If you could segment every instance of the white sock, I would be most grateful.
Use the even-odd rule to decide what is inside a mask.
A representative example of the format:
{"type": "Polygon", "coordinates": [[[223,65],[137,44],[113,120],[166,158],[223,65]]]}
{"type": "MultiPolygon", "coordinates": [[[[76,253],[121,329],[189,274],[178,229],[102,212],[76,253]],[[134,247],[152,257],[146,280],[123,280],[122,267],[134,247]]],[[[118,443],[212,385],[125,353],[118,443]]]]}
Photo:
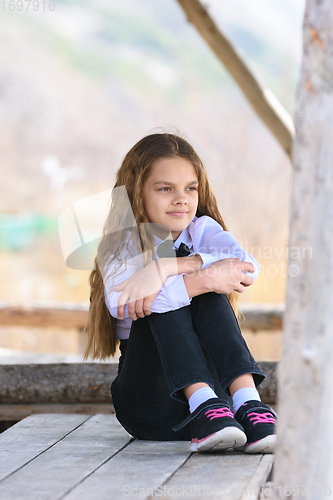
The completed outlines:
{"type": "Polygon", "coordinates": [[[241,405],[242,406],[246,401],[253,400],[261,401],[261,399],[257,389],[253,388],[245,387],[236,391],[232,397],[233,401],[233,407],[235,414],[241,405]]]}
{"type": "Polygon", "coordinates": [[[189,405],[190,413],[194,412],[201,404],[209,399],[214,398],[219,398],[211,387],[202,387],[194,392],[190,397],[188,403],[189,401],[189,405]]]}

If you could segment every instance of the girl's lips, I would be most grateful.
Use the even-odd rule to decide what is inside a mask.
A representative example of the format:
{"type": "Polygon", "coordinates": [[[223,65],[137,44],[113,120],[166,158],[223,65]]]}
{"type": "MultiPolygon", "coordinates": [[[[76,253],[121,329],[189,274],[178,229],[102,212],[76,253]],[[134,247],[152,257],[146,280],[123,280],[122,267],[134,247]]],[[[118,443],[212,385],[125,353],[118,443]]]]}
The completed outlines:
{"type": "Polygon", "coordinates": [[[180,217],[185,215],[189,212],[168,212],[168,215],[180,217]]]}

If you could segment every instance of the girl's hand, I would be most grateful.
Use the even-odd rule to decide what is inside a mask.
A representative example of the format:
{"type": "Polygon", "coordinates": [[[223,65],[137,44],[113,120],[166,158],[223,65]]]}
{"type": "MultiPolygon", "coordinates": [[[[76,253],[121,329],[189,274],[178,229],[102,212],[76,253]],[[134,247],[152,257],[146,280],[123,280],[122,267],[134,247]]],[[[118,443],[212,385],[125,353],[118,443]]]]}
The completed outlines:
{"type": "Polygon", "coordinates": [[[117,312],[119,320],[124,318],[125,305],[128,301],[128,310],[129,316],[132,321],[142,318],[146,315],[150,315],[151,304],[161,289],[168,276],[168,273],[164,261],[168,259],[158,259],[158,263],[155,261],[150,262],[147,266],[133,274],[132,276],[120,284],[113,287],[114,291],[119,292],[123,291],[118,300],[118,307],[117,312]]]}
{"type": "Polygon", "coordinates": [[[204,272],[208,288],[211,291],[222,294],[229,294],[234,290],[240,293],[244,293],[245,287],[252,285],[253,281],[253,278],[243,273],[245,271],[254,272],[255,268],[253,264],[248,262],[241,262],[239,257],[235,259],[229,258],[231,259],[224,259],[216,262],[210,265],[201,272],[204,272]]]}

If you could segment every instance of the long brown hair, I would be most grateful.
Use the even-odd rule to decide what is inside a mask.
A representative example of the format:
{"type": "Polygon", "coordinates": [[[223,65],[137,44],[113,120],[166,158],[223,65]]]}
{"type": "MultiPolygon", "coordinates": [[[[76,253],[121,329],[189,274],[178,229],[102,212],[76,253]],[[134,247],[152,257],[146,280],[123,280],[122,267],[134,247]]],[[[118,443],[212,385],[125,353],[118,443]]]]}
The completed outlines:
{"type": "MultiPolygon", "coordinates": [[[[116,175],[116,181],[112,194],[111,208],[103,229],[103,236],[99,244],[95,261],[95,267],[90,276],[90,304],[87,327],[88,335],[88,341],[84,356],[86,360],[90,355],[94,359],[104,359],[115,354],[118,341],[116,337],[116,319],[111,316],[105,302],[104,291],[105,281],[108,277],[103,272],[105,264],[111,256],[119,261],[119,265],[114,270],[114,275],[121,266],[120,257],[125,244],[130,255],[136,241],[138,241],[145,256],[145,265],[153,259],[155,242],[149,227],[149,221],[144,208],[142,198],[142,190],[145,181],[148,177],[153,164],[158,159],[164,157],[180,157],[188,159],[194,166],[199,181],[198,192],[198,205],[196,215],[198,217],[205,215],[209,216],[219,223],[224,230],[228,230],[221,215],[214,195],[211,190],[208,180],[207,173],[202,161],[189,143],[184,139],[176,135],[168,133],[159,133],[146,136],[137,143],[126,155],[116,175]],[[124,186],[128,197],[123,196],[124,190],[114,189],[124,186]],[[131,233],[131,239],[127,238],[125,228],[131,233]],[[131,210],[126,207],[126,201],[130,204],[131,210]],[[131,248],[127,245],[132,242],[131,248]]],[[[234,291],[227,295],[237,318],[237,303],[239,294],[234,291]]]]}

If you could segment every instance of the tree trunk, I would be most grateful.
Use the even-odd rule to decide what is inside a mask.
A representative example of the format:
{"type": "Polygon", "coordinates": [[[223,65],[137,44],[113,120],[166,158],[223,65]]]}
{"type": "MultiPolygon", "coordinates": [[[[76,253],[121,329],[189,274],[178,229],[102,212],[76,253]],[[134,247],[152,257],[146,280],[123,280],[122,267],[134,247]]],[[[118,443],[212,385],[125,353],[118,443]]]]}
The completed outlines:
{"type": "Polygon", "coordinates": [[[279,415],[278,438],[274,476],[275,499],[289,498],[321,499],[333,496],[333,328],[333,7],[332,0],[307,0],[304,23],[304,54],[296,107],[296,138],[293,150],[293,190],[290,228],[288,280],[284,326],[284,345],[279,371],[278,411],[279,415]]]}

